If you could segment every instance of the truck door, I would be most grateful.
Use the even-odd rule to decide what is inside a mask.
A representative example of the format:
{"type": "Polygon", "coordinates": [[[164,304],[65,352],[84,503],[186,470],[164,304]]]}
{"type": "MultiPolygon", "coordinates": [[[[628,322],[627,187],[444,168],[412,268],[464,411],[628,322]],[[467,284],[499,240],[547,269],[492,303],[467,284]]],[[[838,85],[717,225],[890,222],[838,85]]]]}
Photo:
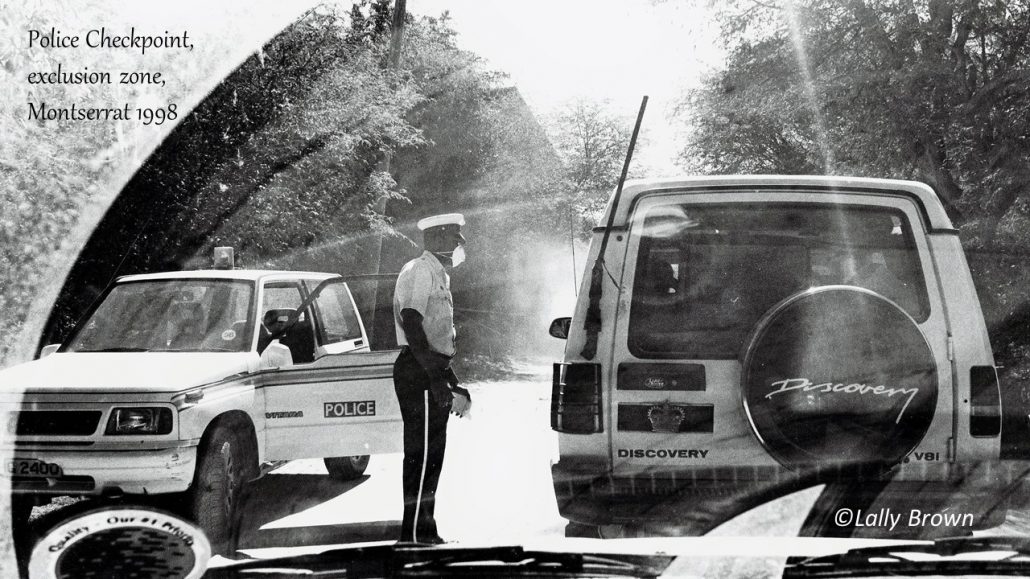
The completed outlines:
{"type": "Polygon", "coordinates": [[[399,451],[402,439],[402,424],[392,382],[392,365],[397,352],[369,353],[364,328],[348,288],[341,280],[332,280],[314,287],[308,282],[308,290],[318,292],[309,309],[313,339],[313,360],[274,371],[263,389],[266,393],[266,446],[270,460],[364,455],[399,451]]]}
{"type": "MultiPolygon", "coordinates": [[[[329,354],[337,354],[360,351],[369,351],[368,341],[362,321],[352,296],[346,283],[334,281],[327,284],[323,284],[313,303],[316,309],[316,331],[318,338],[317,358],[329,354]]],[[[309,290],[314,291],[316,287],[309,287],[309,290]]]]}

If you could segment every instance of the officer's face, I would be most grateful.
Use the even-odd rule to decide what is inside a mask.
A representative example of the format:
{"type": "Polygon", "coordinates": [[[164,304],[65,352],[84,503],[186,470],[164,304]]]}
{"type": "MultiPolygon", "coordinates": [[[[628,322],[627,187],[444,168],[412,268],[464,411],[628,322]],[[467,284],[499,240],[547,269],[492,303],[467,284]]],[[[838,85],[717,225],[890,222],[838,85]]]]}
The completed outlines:
{"type": "Polygon", "coordinates": [[[428,251],[436,253],[447,253],[452,252],[460,245],[465,244],[465,239],[462,235],[457,227],[449,228],[431,232],[426,231],[425,240],[425,246],[428,251]]]}
{"type": "Polygon", "coordinates": [[[451,252],[459,246],[465,246],[465,239],[459,231],[456,231],[449,235],[448,240],[448,244],[450,248],[451,252]]]}

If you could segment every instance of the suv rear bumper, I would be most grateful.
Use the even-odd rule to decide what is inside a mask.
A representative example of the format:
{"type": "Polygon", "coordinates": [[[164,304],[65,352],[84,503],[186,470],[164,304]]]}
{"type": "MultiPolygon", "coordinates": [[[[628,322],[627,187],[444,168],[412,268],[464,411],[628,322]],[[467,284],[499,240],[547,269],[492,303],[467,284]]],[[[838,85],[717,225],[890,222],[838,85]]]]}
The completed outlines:
{"type": "Polygon", "coordinates": [[[571,521],[591,525],[602,525],[656,522],[666,523],[675,522],[690,526],[700,525],[699,531],[707,530],[706,519],[700,505],[729,505],[747,496],[746,504],[757,504],[769,499],[771,494],[784,494],[784,483],[789,490],[799,479],[784,469],[772,468],[714,468],[683,471],[660,471],[613,475],[606,464],[588,460],[560,461],[552,466],[552,479],[560,514],[571,521]]]}
{"type": "Polygon", "coordinates": [[[883,477],[883,471],[872,468],[820,473],[802,476],[782,468],[752,467],[695,469],[691,471],[647,472],[613,475],[606,463],[575,457],[580,460],[564,461],[552,465],[552,477],[559,513],[571,522],[589,525],[614,525],[658,523],[680,526],[682,534],[703,534],[729,518],[782,496],[821,484],[840,483],[834,486],[857,484],[876,486],[878,481],[890,482],[895,504],[914,508],[921,503],[962,505],[978,522],[975,529],[998,525],[1006,512],[1004,503],[1022,477],[1030,473],[1030,463],[993,462],[975,467],[953,465],[952,478],[906,480],[898,475],[883,477]]]}
{"type": "Polygon", "coordinates": [[[13,459],[34,459],[60,466],[64,475],[53,478],[10,476],[12,493],[26,495],[107,495],[130,494],[159,494],[186,491],[192,484],[197,454],[197,446],[187,446],[143,451],[86,451],[80,450],[18,449],[13,452],[13,459]]]}

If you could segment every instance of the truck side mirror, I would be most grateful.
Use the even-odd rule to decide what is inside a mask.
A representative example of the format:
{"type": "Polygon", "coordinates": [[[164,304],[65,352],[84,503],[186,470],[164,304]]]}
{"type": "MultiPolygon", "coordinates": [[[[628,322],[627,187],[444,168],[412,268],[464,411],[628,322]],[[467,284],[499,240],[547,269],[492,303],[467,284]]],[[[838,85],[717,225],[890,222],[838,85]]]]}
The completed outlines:
{"type": "Polygon", "coordinates": [[[571,317],[560,317],[562,318],[557,318],[552,321],[549,328],[549,334],[553,337],[561,339],[567,339],[571,325],[571,317]]]}
{"type": "Polygon", "coordinates": [[[45,346],[41,349],[39,357],[40,359],[44,358],[57,351],[61,346],[61,344],[50,344],[45,346]]]}

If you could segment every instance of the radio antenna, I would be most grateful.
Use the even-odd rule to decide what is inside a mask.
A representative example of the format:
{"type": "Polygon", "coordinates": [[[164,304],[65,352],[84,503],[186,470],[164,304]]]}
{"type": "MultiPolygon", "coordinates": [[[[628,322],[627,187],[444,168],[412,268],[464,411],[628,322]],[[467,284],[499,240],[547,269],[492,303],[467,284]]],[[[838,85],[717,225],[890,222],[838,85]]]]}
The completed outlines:
{"type": "Polygon", "coordinates": [[[591,281],[589,291],[589,303],[583,328],[587,331],[586,340],[580,355],[588,360],[592,360],[596,354],[598,336],[602,323],[600,307],[600,302],[603,290],[603,281],[605,268],[604,259],[617,208],[627,176],[628,170],[632,157],[648,99],[645,94],[642,99],[634,128],[632,133],[623,167],[611,205],[598,253],[591,272],[591,281]]]}

